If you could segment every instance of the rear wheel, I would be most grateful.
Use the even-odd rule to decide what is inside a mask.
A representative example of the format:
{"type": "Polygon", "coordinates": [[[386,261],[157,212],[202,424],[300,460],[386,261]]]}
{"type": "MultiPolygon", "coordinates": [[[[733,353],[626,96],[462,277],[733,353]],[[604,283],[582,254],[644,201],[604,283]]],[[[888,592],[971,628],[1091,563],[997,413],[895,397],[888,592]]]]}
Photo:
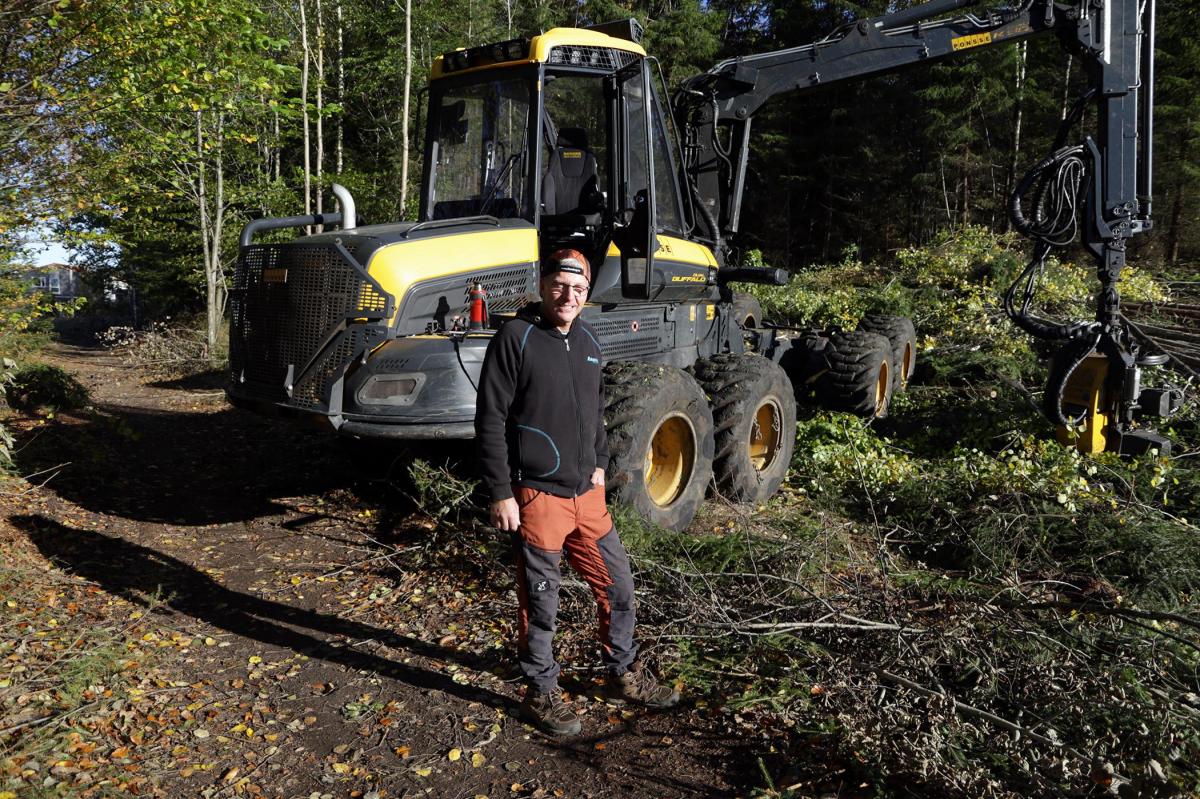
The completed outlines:
{"type": "Polygon", "coordinates": [[[796,408],[792,384],[783,369],[765,358],[751,354],[721,354],[697,363],[695,370],[697,378],[711,398],[715,431],[714,475],[718,492],[731,500],[746,503],[762,503],[777,491],[789,468],[795,442],[796,408]]]}
{"type": "Polygon", "coordinates": [[[879,314],[870,314],[863,317],[858,324],[858,330],[880,334],[888,339],[892,350],[893,374],[893,387],[895,391],[904,391],[914,371],[916,362],[916,333],[914,324],[909,318],[879,314]]]}
{"type": "Polygon", "coordinates": [[[713,420],[704,393],[691,375],[672,367],[633,362],[613,362],[605,367],[606,406],[605,415],[610,455],[607,480],[608,498],[633,506],[641,515],[662,527],[680,531],[689,524],[703,501],[712,474],[713,452],[713,420]]]}
{"type": "Polygon", "coordinates": [[[761,305],[754,296],[741,292],[733,292],[732,303],[734,317],[740,326],[748,329],[761,327],[763,316],[761,305]]]}
{"type": "Polygon", "coordinates": [[[879,334],[858,330],[832,335],[825,355],[830,368],[818,379],[816,386],[817,397],[826,408],[850,412],[862,416],[882,417],[886,415],[893,389],[893,370],[891,344],[887,338],[879,334]]]}

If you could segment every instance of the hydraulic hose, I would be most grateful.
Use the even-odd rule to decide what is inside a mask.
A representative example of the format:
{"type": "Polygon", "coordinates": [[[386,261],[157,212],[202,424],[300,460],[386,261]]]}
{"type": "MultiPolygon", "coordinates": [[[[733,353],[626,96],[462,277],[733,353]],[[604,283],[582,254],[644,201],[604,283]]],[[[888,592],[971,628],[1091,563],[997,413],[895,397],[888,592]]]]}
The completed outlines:
{"type": "Polygon", "coordinates": [[[1087,409],[1075,417],[1064,412],[1065,393],[1072,376],[1089,355],[1095,351],[1105,333],[1099,321],[1062,322],[1037,316],[1030,311],[1052,247],[1068,246],[1078,236],[1080,200],[1090,189],[1090,180],[1083,145],[1064,146],[1070,130],[1079,120],[1095,90],[1091,90],[1079,98],[1064,119],[1055,138],[1054,151],[1027,171],[1009,198],[1008,213],[1015,229],[1036,242],[1029,262],[1003,295],[1004,311],[1017,327],[1038,338],[1064,342],[1053,358],[1043,401],[1043,409],[1052,422],[1061,425],[1077,425],[1086,418],[1087,409]],[[1024,204],[1031,194],[1027,215],[1024,204]]]}
{"type": "Polygon", "coordinates": [[[699,210],[704,219],[705,223],[711,232],[715,243],[715,247],[718,253],[723,252],[724,244],[718,224],[711,211],[704,202],[698,188],[694,182],[689,180],[690,187],[694,200],[694,204],[699,210]]]}
{"type": "Polygon", "coordinates": [[[1054,424],[1075,426],[1083,422],[1087,415],[1086,407],[1078,416],[1071,417],[1064,413],[1064,402],[1066,387],[1075,371],[1095,349],[1100,340],[1101,334],[1097,332],[1087,338],[1078,338],[1067,343],[1055,356],[1052,362],[1043,400],[1043,410],[1054,424]]]}

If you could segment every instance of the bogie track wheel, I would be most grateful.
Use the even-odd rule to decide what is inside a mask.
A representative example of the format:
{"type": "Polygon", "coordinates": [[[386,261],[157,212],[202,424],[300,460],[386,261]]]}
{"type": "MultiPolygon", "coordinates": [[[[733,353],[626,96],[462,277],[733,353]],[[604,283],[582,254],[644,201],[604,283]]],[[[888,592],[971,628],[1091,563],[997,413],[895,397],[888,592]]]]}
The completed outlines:
{"type": "Polygon", "coordinates": [[[641,515],[664,528],[683,530],[691,521],[703,500],[712,476],[714,442],[712,417],[705,395],[694,379],[682,370],[672,367],[635,362],[612,362],[605,367],[606,421],[610,458],[607,477],[608,499],[633,506],[641,515]]]}
{"type": "Polygon", "coordinates": [[[834,334],[825,353],[829,368],[816,382],[817,397],[825,407],[868,417],[881,417],[886,416],[894,385],[891,343],[880,334],[857,330],[834,334]]]}
{"type": "Polygon", "coordinates": [[[877,333],[886,337],[891,345],[893,365],[893,391],[905,391],[916,366],[916,333],[914,323],[909,318],[879,314],[868,314],[861,319],[858,325],[858,330],[877,333]]]}
{"type": "Polygon", "coordinates": [[[698,362],[695,368],[697,378],[711,399],[715,429],[714,475],[717,491],[723,496],[737,502],[757,504],[766,500],[777,491],[789,468],[795,443],[796,423],[796,406],[793,388],[787,375],[781,367],[767,359],[753,354],[720,354],[698,362]]]}

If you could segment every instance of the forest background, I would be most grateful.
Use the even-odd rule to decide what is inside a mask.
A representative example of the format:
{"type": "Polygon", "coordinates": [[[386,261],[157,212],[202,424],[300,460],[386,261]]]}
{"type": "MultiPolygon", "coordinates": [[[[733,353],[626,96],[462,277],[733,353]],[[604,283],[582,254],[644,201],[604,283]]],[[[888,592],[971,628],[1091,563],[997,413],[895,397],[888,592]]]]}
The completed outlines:
{"type": "MultiPolygon", "coordinates": [[[[659,57],[671,86],[727,57],[807,43],[825,35],[849,18],[883,12],[888,4],[723,0],[616,3],[612,0],[446,0],[255,2],[247,0],[171,0],[151,3],[102,0],[14,0],[0,12],[0,263],[26,260],[20,241],[35,231],[49,231],[73,249],[72,261],[97,284],[116,279],[136,288],[145,319],[207,308],[210,345],[215,344],[238,232],[248,218],[332,209],[329,185],[335,180],[351,188],[368,223],[414,217],[422,154],[419,106],[432,58],[445,51],[550,29],[635,16],[645,25],[647,51],[659,57]]],[[[1005,199],[1023,170],[1047,153],[1061,117],[1082,85],[1081,67],[1051,37],[954,59],[935,67],[775,100],[756,118],[741,247],[761,250],[769,263],[793,269],[839,257],[849,247],[868,260],[929,241],[941,230],[975,224],[1006,230],[1005,199]]],[[[1156,129],[1156,230],[1136,243],[1135,259],[1149,251],[1171,264],[1194,253],[1200,242],[1194,223],[1200,206],[1200,171],[1193,162],[1200,134],[1199,53],[1190,29],[1197,2],[1159,4],[1156,129]]]]}
{"type": "MultiPolygon", "coordinates": [[[[795,273],[788,288],[753,288],[771,320],[851,327],[868,312],[908,313],[920,332],[919,374],[885,419],[863,420],[802,407],[789,480],[767,507],[740,512],[710,502],[687,535],[665,535],[626,515],[619,522],[647,596],[639,621],[661,645],[659,662],[696,697],[732,713],[735,730],[758,741],[743,794],[764,797],[825,796],[833,773],[868,796],[1185,796],[1200,793],[1200,458],[1200,421],[1195,402],[1162,429],[1177,445],[1170,457],[1085,456],[1058,445],[1036,402],[1048,352],[1014,331],[998,304],[999,293],[1025,264],[1023,248],[1007,230],[1005,199],[1022,172],[1047,154],[1064,112],[1083,86],[1079,62],[1047,39],[970,54],[926,69],[774,100],[756,119],[739,250],[795,273]]],[[[332,210],[331,182],[348,186],[368,224],[414,217],[421,165],[421,107],[430,61],[442,51],[635,15],[672,86],[724,57],[808,43],[850,19],[884,11],[885,3],[773,2],[643,3],[476,0],[267,0],[8,0],[0,11],[0,355],[18,357],[24,331],[55,309],[20,284],[31,234],[55,236],[70,245],[72,263],[94,284],[133,287],[143,323],[183,316],[205,320],[187,358],[219,398],[221,325],[239,229],[250,218],[332,210]]],[[[1154,231],[1133,241],[1124,296],[1138,322],[1168,305],[1198,309],[1200,48],[1191,32],[1200,0],[1159,4],[1154,231]]],[[[102,497],[179,487],[133,468],[126,452],[147,422],[72,385],[66,372],[36,365],[14,377],[6,356],[0,369],[10,406],[27,405],[0,426],[0,471],[57,475],[38,495],[70,499],[92,476],[102,497]],[[36,402],[30,386],[50,378],[52,402],[36,402]],[[108,483],[129,471],[121,492],[108,483]]],[[[489,620],[509,595],[508,566],[469,507],[472,481],[440,463],[407,463],[422,544],[398,562],[415,581],[467,562],[488,576],[489,620]]],[[[64,689],[35,729],[0,742],[0,777],[9,778],[31,752],[63,746],[83,701],[64,689]]],[[[1046,277],[1040,306],[1061,318],[1088,317],[1096,281],[1087,257],[1069,249],[1046,277]]],[[[42,612],[29,585],[43,572],[0,567],[12,614],[42,612]]],[[[350,519],[385,519],[394,493],[343,496],[350,519]]],[[[293,491],[292,451],[236,413],[224,422],[254,430],[263,449],[288,462],[280,480],[293,491]]],[[[165,346],[117,349],[135,365],[161,367],[178,340],[160,337],[165,346]]],[[[0,694],[0,719],[29,693],[19,677],[0,694]]],[[[328,452],[308,465],[323,474],[343,475],[348,464],[328,452]]],[[[18,649],[19,627],[1,625],[0,655],[18,649]]],[[[200,421],[174,408],[171,427],[195,430],[200,421]]],[[[1194,386],[1197,373],[1184,362],[1171,379],[1194,386]]],[[[563,616],[578,623],[588,606],[576,600],[563,616]]],[[[114,689],[134,671],[106,670],[114,689]]],[[[160,547],[165,531],[149,527],[146,540],[160,547]]],[[[210,443],[226,459],[224,429],[210,443]]],[[[30,545],[22,533],[5,557],[30,545]]]]}

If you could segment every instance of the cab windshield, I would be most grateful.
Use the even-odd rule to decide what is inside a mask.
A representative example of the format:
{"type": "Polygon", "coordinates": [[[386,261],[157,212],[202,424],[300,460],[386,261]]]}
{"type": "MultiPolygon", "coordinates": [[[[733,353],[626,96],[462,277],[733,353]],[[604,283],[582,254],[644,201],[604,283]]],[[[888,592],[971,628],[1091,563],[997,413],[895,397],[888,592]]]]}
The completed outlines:
{"type": "Polygon", "coordinates": [[[533,218],[529,174],[528,137],[531,107],[531,82],[527,77],[489,80],[434,88],[431,99],[431,145],[429,155],[432,171],[429,218],[438,219],[485,215],[501,218],[533,218]]]}

